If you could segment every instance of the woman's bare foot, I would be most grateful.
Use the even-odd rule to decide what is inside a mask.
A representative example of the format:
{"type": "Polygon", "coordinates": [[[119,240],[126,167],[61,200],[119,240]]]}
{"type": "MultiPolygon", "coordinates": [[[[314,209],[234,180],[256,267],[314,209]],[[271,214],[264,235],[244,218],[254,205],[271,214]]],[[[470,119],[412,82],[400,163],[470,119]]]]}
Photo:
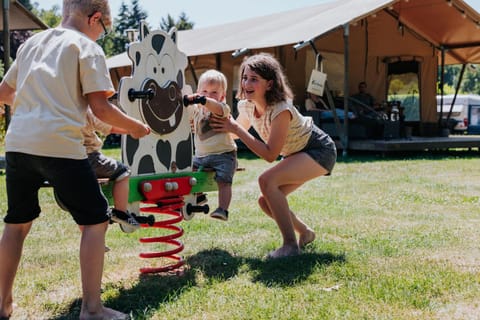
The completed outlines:
{"type": "Polygon", "coordinates": [[[6,320],[10,319],[11,315],[11,313],[8,315],[4,315],[6,316],[0,315],[0,320],[6,320]]]}
{"type": "Polygon", "coordinates": [[[300,248],[297,246],[282,246],[282,247],[269,253],[266,257],[268,259],[274,259],[299,255],[301,252],[300,248]]]}
{"type": "Polygon", "coordinates": [[[5,308],[5,310],[4,311],[0,311],[0,320],[5,320],[10,318],[12,314],[14,305],[13,304],[9,306],[11,307],[5,308]]]}
{"type": "Polygon", "coordinates": [[[81,311],[80,316],[80,320],[129,320],[130,316],[129,315],[113,309],[105,307],[103,307],[102,312],[98,313],[92,314],[87,311],[81,311]]]}
{"type": "Polygon", "coordinates": [[[299,239],[298,244],[300,248],[302,248],[306,246],[308,244],[314,241],[316,236],[315,232],[311,229],[307,229],[306,232],[303,233],[299,235],[299,239]]]}

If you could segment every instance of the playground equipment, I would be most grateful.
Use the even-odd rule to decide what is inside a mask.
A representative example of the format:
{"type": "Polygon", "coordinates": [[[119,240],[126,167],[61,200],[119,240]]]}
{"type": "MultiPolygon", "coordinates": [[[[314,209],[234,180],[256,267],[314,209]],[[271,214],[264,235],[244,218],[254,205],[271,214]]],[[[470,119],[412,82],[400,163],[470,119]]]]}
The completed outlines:
{"type": "MultiPolygon", "coordinates": [[[[176,46],[177,32],[175,28],[167,33],[161,30],[150,31],[142,21],[140,28],[139,39],[128,46],[128,55],[133,63],[132,75],[120,80],[118,92],[118,104],[127,114],[147,124],[152,130],[151,134],[138,140],[133,139],[128,136],[122,136],[121,149],[123,162],[130,166],[132,174],[130,178],[129,211],[135,213],[142,227],[138,232],[150,228],[162,234],[157,236],[140,236],[140,243],[163,246],[162,249],[156,248],[149,252],[140,253],[140,258],[157,259],[157,265],[141,268],[141,273],[152,273],[170,271],[182,266],[185,262],[179,254],[185,246],[178,240],[183,234],[183,229],[177,224],[183,220],[190,220],[196,212],[208,213],[209,209],[207,204],[206,192],[218,190],[212,172],[192,171],[193,142],[187,109],[183,103],[183,96],[192,92],[191,88],[185,84],[184,70],[187,66],[187,57],[176,46]],[[155,216],[155,222],[150,219],[151,215],[155,216]]],[[[108,199],[112,204],[112,184],[101,186],[108,199]]]]}

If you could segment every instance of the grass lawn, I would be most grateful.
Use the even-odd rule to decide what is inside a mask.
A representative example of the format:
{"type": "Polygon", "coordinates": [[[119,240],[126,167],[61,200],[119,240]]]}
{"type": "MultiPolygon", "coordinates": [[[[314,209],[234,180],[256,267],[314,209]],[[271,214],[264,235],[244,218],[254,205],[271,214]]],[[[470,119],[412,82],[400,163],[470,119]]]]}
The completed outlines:
{"type": "MultiPolygon", "coordinates": [[[[199,212],[192,220],[180,222],[186,233],[180,238],[186,247],[182,253],[188,263],[182,273],[139,275],[139,268],[153,265],[156,261],[140,259],[137,254],[153,250],[148,245],[139,243],[139,237],[160,232],[149,227],[130,234],[122,233],[117,225],[112,225],[107,234],[107,244],[112,250],[106,254],[102,296],[107,306],[129,312],[134,319],[411,319],[477,319],[480,312],[480,167],[478,153],[454,152],[447,154],[427,154],[395,156],[353,155],[339,160],[332,175],[309,182],[289,197],[291,208],[315,229],[318,238],[298,257],[267,261],[262,257],[280,245],[281,238],[274,222],[261,213],[256,201],[259,192],[256,179],[260,173],[271,165],[261,160],[243,155],[239,158],[240,166],[247,169],[235,175],[233,199],[228,223],[214,220],[199,212]]],[[[69,215],[57,207],[50,189],[43,189],[40,193],[43,214],[34,224],[26,243],[15,287],[16,308],[12,319],[78,319],[81,293],[78,260],[79,232],[69,215]]],[[[6,208],[5,175],[0,177],[0,207],[3,215],[6,208]]],[[[213,192],[208,195],[211,208],[217,204],[217,194],[213,192]]],[[[118,149],[110,149],[108,153],[118,156],[118,149]]]]}

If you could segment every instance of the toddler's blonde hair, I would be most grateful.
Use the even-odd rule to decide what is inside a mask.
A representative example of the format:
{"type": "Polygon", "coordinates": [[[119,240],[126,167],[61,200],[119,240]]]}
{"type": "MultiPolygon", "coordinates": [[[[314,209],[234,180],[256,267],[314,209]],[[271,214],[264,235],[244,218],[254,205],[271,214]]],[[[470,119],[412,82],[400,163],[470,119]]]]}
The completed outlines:
{"type": "Polygon", "coordinates": [[[227,80],[224,74],[216,70],[212,69],[205,71],[200,77],[198,81],[198,89],[202,88],[205,84],[220,84],[223,90],[224,95],[226,94],[227,88],[227,80]]]}

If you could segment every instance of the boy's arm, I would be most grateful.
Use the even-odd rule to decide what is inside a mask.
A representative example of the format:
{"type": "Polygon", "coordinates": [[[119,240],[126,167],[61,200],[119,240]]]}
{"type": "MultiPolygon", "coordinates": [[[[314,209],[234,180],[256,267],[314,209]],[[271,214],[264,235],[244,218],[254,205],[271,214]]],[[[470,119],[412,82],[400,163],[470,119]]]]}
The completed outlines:
{"type": "Polygon", "coordinates": [[[224,103],[223,102],[219,102],[214,99],[207,97],[206,100],[205,107],[211,112],[216,115],[221,117],[225,117],[229,115],[230,112],[228,112],[229,107],[224,103]],[[227,110],[225,109],[228,108],[227,110]]]}
{"type": "Polygon", "coordinates": [[[16,92],[15,89],[10,86],[4,81],[3,80],[0,84],[0,104],[4,105],[2,104],[12,105],[15,97],[16,92]]]}
{"type": "Polygon", "coordinates": [[[95,116],[102,121],[107,123],[115,127],[122,128],[123,130],[134,138],[140,138],[150,133],[150,128],[140,121],[129,116],[124,113],[114,105],[108,102],[105,92],[100,91],[98,92],[94,92],[87,94],[88,101],[91,109],[95,116]]]}
{"type": "Polygon", "coordinates": [[[117,134],[128,134],[128,131],[122,128],[118,127],[112,126],[112,128],[110,132],[110,133],[117,134]]]}
{"type": "Polygon", "coordinates": [[[194,95],[188,95],[184,97],[184,105],[187,106],[191,104],[195,104],[198,103],[203,105],[211,112],[217,116],[221,117],[225,117],[229,114],[225,114],[225,110],[226,106],[228,108],[225,103],[216,101],[216,100],[208,97],[196,94],[192,94],[194,95]]]}

